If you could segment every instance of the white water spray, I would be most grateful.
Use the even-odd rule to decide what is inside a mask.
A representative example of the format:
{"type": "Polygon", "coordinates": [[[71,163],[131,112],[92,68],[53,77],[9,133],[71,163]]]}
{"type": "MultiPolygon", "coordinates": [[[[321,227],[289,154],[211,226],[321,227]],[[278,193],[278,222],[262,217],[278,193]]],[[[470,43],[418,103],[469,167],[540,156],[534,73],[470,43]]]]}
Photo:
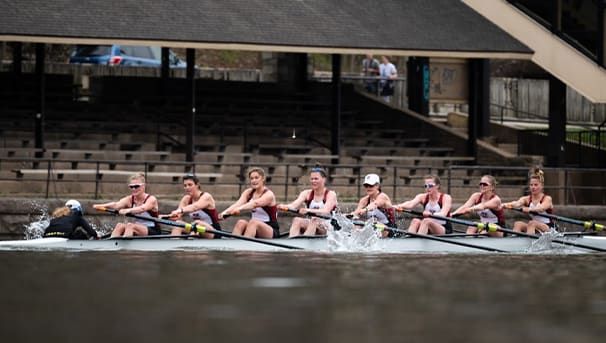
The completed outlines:
{"type": "Polygon", "coordinates": [[[336,252],[370,252],[380,250],[379,246],[380,232],[374,229],[373,223],[369,221],[362,227],[355,227],[352,222],[341,214],[336,214],[334,217],[335,223],[341,228],[337,230],[332,226],[327,231],[327,240],[329,251],[336,252]]]}

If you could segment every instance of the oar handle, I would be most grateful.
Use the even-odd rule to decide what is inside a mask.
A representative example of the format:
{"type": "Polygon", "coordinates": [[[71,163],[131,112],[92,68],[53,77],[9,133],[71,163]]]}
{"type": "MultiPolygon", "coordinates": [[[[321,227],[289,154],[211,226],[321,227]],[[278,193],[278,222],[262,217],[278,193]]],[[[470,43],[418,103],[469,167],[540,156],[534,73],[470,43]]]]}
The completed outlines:
{"type": "MultiPolygon", "coordinates": [[[[333,218],[332,216],[328,215],[321,214],[310,212],[308,212],[304,215],[306,215],[323,219],[327,219],[328,220],[333,218]]],[[[280,209],[278,210],[285,212],[289,212],[295,214],[299,214],[299,212],[297,209],[293,209],[283,206],[281,206],[277,208],[280,209]]]]}
{"type": "Polygon", "coordinates": [[[119,210],[111,208],[109,208],[102,206],[96,206],[98,207],[93,207],[97,210],[106,212],[114,214],[119,214],[119,210]]]}

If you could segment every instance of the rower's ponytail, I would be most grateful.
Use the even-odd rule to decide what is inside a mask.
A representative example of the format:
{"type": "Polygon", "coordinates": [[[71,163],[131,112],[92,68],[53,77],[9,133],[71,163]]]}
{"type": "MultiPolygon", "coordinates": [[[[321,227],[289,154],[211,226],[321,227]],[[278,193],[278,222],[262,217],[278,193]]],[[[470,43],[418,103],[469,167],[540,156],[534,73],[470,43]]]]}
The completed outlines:
{"type": "Polygon", "coordinates": [[[531,170],[529,178],[538,180],[541,184],[544,184],[544,172],[539,168],[541,167],[537,165],[531,170]]]}

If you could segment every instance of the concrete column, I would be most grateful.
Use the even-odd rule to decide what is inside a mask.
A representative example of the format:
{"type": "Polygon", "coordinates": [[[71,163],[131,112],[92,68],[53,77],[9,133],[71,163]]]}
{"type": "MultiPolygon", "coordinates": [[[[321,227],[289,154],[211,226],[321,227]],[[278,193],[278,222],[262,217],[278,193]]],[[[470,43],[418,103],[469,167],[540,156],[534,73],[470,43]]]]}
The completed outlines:
{"type": "MultiPolygon", "coordinates": [[[[331,131],[331,154],[335,155],[339,155],[340,151],[340,142],[341,106],[342,97],[341,90],[341,54],[332,54],[332,96],[331,131]]],[[[332,161],[333,165],[338,163],[338,159],[332,161]]]]}
{"type": "Polygon", "coordinates": [[[467,151],[469,155],[477,158],[477,140],[489,136],[489,101],[490,96],[489,89],[490,82],[489,77],[490,73],[488,59],[469,59],[468,94],[469,111],[468,124],[468,138],[467,151]]]}
{"type": "Polygon", "coordinates": [[[195,95],[196,91],[195,78],[195,50],[189,47],[186,51],[186,63],[187,61],[186,74],[187,90],[188,98],[187,102],[190,110],[186,115],[187,130],[186,139],[186,162],[193,162],[194,158],[194,146],[196,106],[196,99],[195,95]]]}
{"type": "MultiPolygon", "coordinates": [[[[35,149],[44,149],[44,142],[45,98],[45,43],[36,43],[35,48],[36,53],[35,66],[35,71],[37,83],[36,89],[34,91],[35,97],[37,101],[35,113],[35,149]]],[[[41,157],[43,156],[42,152],[36,152],[36,157],[41,157]]]]}
{"type": "Polygon", "coordinates": [[[429,57],[409,57],[407,64],[407,92],[409,109],[420,114],[428,116],[429,114],[429,92],[430,82],[429,61],[429,57]]]}
{"type": "Polygon", "coordinates": [[[554,167],[564,167],[566,163],[565,138],[566,134],[566,85],[561,81],[553,76],[550,76],[549,83],[549,119],[548,140],[549,144],[546,148],[546,152],[545,161],[547,166],[554,167]]]}

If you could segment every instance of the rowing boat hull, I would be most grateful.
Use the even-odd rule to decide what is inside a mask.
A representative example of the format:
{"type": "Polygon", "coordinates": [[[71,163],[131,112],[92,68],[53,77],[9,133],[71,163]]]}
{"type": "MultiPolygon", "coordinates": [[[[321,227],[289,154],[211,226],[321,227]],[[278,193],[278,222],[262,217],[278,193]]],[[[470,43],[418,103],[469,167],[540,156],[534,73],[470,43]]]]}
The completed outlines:
{"type": "MultiPolygon", "coordinates": [[[[480,247],[500,250],[513,253],[543,252],[586,253],[594,250],[556,243],[552,243],[550,248],[546,249],[532,244],[537,240],[523,237],[493,238],[488,237],[472,239],[471,238],[449,238],[447,242],[436,241],[422,238],[381,239],[371,246],[358,247],[349,245],[345,247],[326,238],[259,240],[255,242],[236,239],[128,239],[94,240],[68,240],[64,238],[43,238],[30,240],[0,241],[0,250],[43,250],[109,251],[122,250],[151,251],[198,251],[202,250],[227,251],[297,251],[301,250],[319,252],[359,252],[382,253],[486,253],[491,251],[478,248],[480,247]],[[286,247],[268,245],[273,243],[281,244],[286,247]]],[[[573,243],[601,249],[606,249],[606,237],[594,237],[585,236],[566,239],[573,243]]]]}

